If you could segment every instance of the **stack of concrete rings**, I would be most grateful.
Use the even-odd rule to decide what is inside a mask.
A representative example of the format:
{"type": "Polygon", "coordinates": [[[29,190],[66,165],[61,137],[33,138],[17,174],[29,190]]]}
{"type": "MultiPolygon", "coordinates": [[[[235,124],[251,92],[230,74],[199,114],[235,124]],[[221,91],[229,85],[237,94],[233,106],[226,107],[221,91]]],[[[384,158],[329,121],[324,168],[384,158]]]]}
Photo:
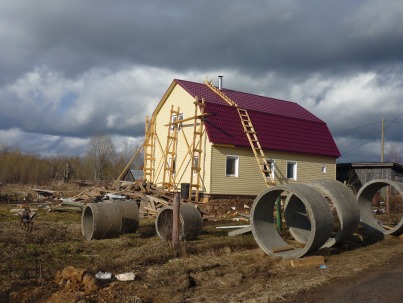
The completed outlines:
{"type": "Polygon", "coordinates": [[[299,258],[322,247],[329,247],[353,233],[359,222],[359,212],[354,194],[342,183],[332,180],[319,180],[306,184],[291,184],[275,186],[265,190],[257,197],[252,205],[250,219],[253,236],[260,247],[266,254],[286,258],[299,258]],[[290,232],[298,242],[305,244],[302,248],[292,247],[282,238],[277,229],[273,213],[276,201],[283,192],[288,192],[284,208],[284,217],[290,232]],[[340,223],[340,227],[335,236],[331,237],[333,226],[333,215],[326,197],[331,199],[336,210],[340,223]],[[291,247],[291,249],[280,249],[284,247],[291,247]]]}
{"type": "MultiPolygon", "coordinates": [[[[330,200],[336,212],[337,216],[333,217],[332,224],[338,219],[339,226],[333,226],[333,230],[336,230],[335,233],[330,235],[328,241],[321,247],[331,247],[338,243],[339,243],[354,232],[358,225],[360,220],[360,212],[357,205],[357,201],[353,193],[349,188],[339,181],[328,179],[310,181],[307,185],[308,185],[318,190],[322,195],[330,200]]],[[[298,228],[291,226],[289,230],[294,239],[301,243],[306,243],[309,233],[309,219],[305,216],[300,216],[305,210],[300,203],[296,203],[297,199],[292,199],[294,195],[289,195],[286,200],[284,210],[284,216],[287,222],[298,224],[298,228]],[[293,216],[293,220],[287,220],[291,216],[293,216]]]]}

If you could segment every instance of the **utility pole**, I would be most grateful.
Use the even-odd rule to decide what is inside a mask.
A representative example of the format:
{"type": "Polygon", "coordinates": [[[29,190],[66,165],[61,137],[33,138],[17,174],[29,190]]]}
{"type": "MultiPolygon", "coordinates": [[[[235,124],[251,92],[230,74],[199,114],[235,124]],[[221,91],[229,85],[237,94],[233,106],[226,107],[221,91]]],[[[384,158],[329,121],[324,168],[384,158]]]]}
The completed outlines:
{"type": "Polygon", "coordinates": [[[384,160],[384,117],[382,117],[382,127],[381,125],[382,129],[381,142],[381,161],[383,164],[384,160]]]}

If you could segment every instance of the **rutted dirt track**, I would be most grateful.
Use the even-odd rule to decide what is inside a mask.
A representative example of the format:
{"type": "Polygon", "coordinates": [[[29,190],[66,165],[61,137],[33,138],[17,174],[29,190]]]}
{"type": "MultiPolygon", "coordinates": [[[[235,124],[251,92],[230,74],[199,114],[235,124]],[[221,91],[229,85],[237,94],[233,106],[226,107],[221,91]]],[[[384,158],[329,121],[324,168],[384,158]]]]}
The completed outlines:
{"type": "Polygon", "coordinates": [[[303,303],[328,303],[351,302],[357,302],[374,303],[383,302],[396,303],[403,302],[403,290],[401,285],[403,274],[403,259],[398,257],[382,266],[365,271],[344,279],[336,279],[328,284],[315,290],[302,293],[293,299],[288,300],[288,302],[303,303]]]}
{"type": "MultiPolygon", "coordinates": [[[[344,287],[359,277],[370,275],[371,271],[381,269],[385,264],[403,259],[403,239],[396,237],[387,237],[381,241],[368,237],[363,229],[358,229],[355,234],[335,248],[318,251],[326,258],[326,268],[315,267],[292,268],[287,261],[265,255],[257,246],[251,234],[228,238],[226,232],[215,228],[221,225],[235,225],[231,217],[205,221],[202,234],[196,241],[182,242],[179,254],[176,258],[169,245],[156,237],[153,219],[142,220],[139,230],[134,234],[123,235],[118,239],[85,241],[80,232],[80,213],[52,213],[39,208],[34,231],[30,233],[22,229],[16,216],[9,211],[16,205],[1,205],[0,210],[0,257],[2,261],[0,267],[0,302],[7,302],[280,302],[317,302],[323,295],[319,291],[329,285],[335,290],[339,284],[344,287]],[[124,282],[114,280],[103,282],[95,279],[94,274],[100,271],[115,273],[135,272],[136,281],[124,282]],[[338,285],[330,284],[334,280],[338,285]]],[[[209,206],[225,213],[230,212],[233,205],[243,205],[239,201],[227,202],[224,206],[209,206]]]]}

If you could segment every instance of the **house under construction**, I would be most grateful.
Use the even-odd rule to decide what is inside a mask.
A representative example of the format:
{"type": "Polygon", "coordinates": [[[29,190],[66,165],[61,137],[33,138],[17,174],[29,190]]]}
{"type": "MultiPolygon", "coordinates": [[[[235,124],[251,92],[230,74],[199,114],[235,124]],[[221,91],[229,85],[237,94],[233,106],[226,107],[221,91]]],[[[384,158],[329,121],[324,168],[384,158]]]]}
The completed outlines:
{"type": "Polygon", "coordinates": [[[269,185],[297,182],[306,182],[314,179],[323,178],[336,179],[336,160],[340,154],[326,123],[296,103],[222,88],[222,77],[219,77],[218,88],[209,81],[198,83],[175,79],[166,91],[151,117],[146,118],[146,137],[144,145],[144,178],[153,183],[162,186],[169,192],[186,189],[188,197],[197,201],[203,196],[230,195],[242,196],[258,194],[269,185]]]}

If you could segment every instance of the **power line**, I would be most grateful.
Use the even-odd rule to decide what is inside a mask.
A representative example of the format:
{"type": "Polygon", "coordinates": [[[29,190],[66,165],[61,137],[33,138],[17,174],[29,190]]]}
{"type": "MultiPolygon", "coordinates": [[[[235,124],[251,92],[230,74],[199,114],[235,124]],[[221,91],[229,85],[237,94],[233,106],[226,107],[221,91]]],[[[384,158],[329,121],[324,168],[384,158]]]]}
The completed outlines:
{"type": "Polygon", "coordinates": [[[379,132],[374,136],[369,139],[362,144],[356,147],[357,148],[353,148],[349,150],[348,150],[341,155],[343,156],[347,154],[360,148],[368,143],[382,133],[382,131],[379,132]]]}
{"type": "Polygon", "coordinates": [[[363,125],[348,129],[346,129],[339,131],[336,133],[335,134],[335,135],[345,132],[354,130],[362,128],[373,125],[381,123],[382,122],[377,121],[379,122],[375,122],[363,125]]]}
{"type": "MultiPolygon", "coordinates": [[[[342,156],[343,156],[356,150],[367,144],[367,143],[371,141],[375,138],[382,133],[382,130],[381,130],[374,136],[367,140],[362,144],[343,153],[342,156]]],[[[384,129],[385,130],[393,124],[396,123],[401,123],[395,121],[403,115],[403,112],[401,112],[398,116],[387,125],[384,129]]],[[[373,124],[368,124],[371,125],[373,124]]]]}

